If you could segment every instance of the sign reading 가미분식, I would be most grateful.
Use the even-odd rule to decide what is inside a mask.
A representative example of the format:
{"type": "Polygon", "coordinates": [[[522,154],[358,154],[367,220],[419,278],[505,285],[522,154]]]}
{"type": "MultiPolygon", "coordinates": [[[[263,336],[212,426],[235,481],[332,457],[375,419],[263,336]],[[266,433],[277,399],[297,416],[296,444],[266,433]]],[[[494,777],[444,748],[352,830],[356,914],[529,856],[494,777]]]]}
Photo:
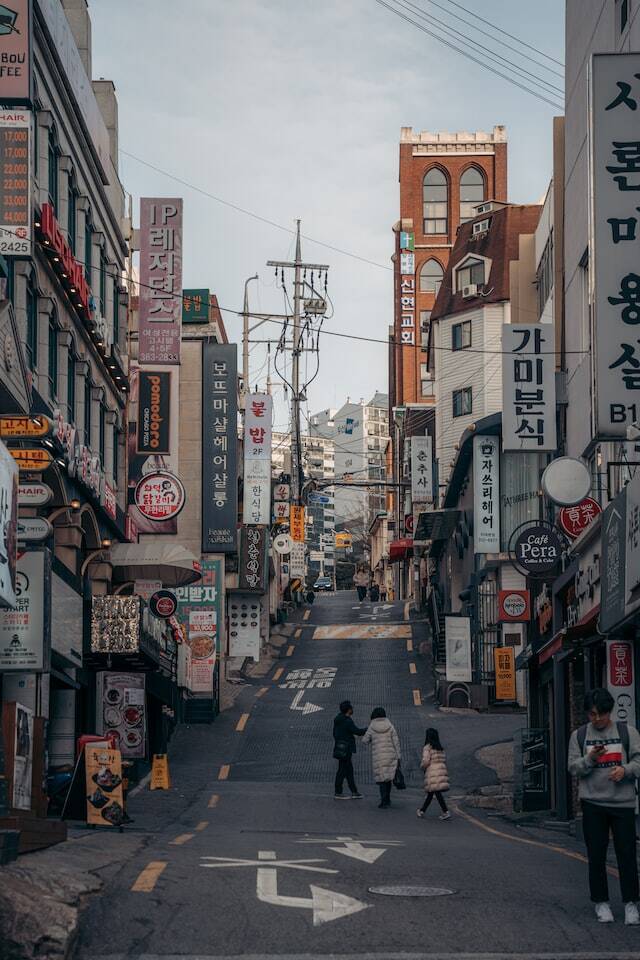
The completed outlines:
{"type": "Polygon", "coordinates": [[[555,346],[554,329],[551,324],[506,324],[502,326],[503,374],[503,450],[532,451],[556,451],[555,346]]]}

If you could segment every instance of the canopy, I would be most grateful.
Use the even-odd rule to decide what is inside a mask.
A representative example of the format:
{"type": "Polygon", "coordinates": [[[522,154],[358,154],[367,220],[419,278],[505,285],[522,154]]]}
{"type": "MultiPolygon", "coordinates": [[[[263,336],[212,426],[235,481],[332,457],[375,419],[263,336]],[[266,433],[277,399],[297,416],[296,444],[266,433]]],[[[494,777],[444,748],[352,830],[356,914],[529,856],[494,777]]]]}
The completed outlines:
{"type": "Polygon", "coordinates": [[[391,542],[389,546],[389,561],[393,563],[403,560],[408,557],[409,553],[413,547],[413,540],[410,538],[403,538],[391,542]]]}
{"type": "Polygon", "coordinates": [[[115,578],[122,582],[139,580],[157,580],[162,582],[163,586],[176,587],[189,585],[201,579],[200,560],[179,544],[173,543],[164,543],[155,541],[137,544],[117,543],[112,545],[110,555],[115,578]]]}

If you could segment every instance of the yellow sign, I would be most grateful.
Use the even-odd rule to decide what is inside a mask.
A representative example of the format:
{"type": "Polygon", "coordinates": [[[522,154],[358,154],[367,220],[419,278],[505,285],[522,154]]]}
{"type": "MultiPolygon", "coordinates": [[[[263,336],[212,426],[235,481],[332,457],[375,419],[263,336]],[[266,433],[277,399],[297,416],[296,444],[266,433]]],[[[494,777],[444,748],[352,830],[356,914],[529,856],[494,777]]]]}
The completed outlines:
{"type": "Polygon", "coordinates": [[[170,789],[170,780],[168,764],[168,758],[166,754],[153,754],[150,788],[151,790],[160,789],[170,789]]]}
{"type": "Polygon", "coordinates": [[[335,537],[335,546],[338,548],[348,548],[352,546],[353,541],[352,534],[343,532],[336,532],[335,537]]]}
{"type": "Polygon", "coordinates": [[[119,750],[87,744],[85,748],[85,754],[87,805],[87,823],[111,826],[121,826],[124,816],[123,785],[121,755],[119,750]]]}
{"type": "Polygon", "coordinates": [[[494,655],[496,686],[496,700],[514,701],[517,699],[516,688],[515,665],[515,655],[513,647],[496,647],[494,650],[494,655]]]}
{"type": "Polygon", "coordinates": [[[6,416],[0,416],[0,436],[7,438],[21,439],[42,438],[49,436],[53,428],[53,424],[47,417],[40,415],[31,417],[25,416],[6,416]]]}
{"type": "Polygon", "coordinates": [[[297,542],[305,542],[305,508],[302,506],[292,505],[290,512],[290,533],[293,540],[297,542]]]}
{"type": "Polygon", "coordinates": [[[43,472],[49,467],[53,459],[52,455],[45,449],[22,449],[10,448],[9,452],[17,463],[20,470],[26,472],[43,472]]]}

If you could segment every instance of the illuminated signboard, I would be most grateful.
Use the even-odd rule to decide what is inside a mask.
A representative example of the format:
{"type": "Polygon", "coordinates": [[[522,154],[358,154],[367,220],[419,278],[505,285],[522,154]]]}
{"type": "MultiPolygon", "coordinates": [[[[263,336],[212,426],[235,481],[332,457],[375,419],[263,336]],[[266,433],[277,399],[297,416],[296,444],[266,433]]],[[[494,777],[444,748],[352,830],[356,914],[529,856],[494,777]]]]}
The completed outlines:
{"type": "Polygon", "coordinates": [[[31,192],[30,188],[31,140],[31,115],[29,111],[0,111],[0,253],[6,256],[30,254],[31,230],[31,192]]]}

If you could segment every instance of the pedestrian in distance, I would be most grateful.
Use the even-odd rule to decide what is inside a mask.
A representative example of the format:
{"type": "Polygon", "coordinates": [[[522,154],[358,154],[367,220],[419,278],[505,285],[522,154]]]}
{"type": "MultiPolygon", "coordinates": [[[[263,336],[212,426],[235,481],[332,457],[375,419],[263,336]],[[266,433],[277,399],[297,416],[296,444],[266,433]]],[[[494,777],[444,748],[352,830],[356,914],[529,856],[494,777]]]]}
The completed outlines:
{"type": "Polygon", "coordinates": [[[335,780],[335,800],[342,800],[349,799],[349,796],[343,795],[343,785],[346,777],[351,799],[361,799],[362,795],[358,790],[355,782],[352,757],[356,752],[355,736],[363,736],[366,732],[366,728],[359,728],[353,720],[353,707],[349,700],[344,700],[339,707],[339,713],[334,719],[333,730],[334,744],[333,757],[338,760],[338,768],[335,780]]]}
{"type": "Polygon", "coordinates": [[[362,603],[366,597],[369,578],[367,574],[364,570],[357,570],[353,579],[357,591],[359,603],[362,603]]]}
{"type": "Polygon", "coordinates": [[[380,602],[385,603],[387,599],[387,591],[386,586],[387,585],[383,584],[380,587],[380,602]]]}
{"type": "Polygon", "coordinates": [[[372,748],[372,763],[374,778],[379,787],[381,801],[378,807],[387,808],[392,804],[390,799],[392,783],[401,759],[401,751],[399,738],[396,729],[386,716],[385,710],[381,707],[376,707],[371,714],[371,721],[363,739],[363,744],[370,744],[372,748]]]}
{"type": "Polygon", "coordinates": [[[435,797],[441,809],[440,820],[449,820],[451,816],[446,804],[443,794],[450,789],[446,760],[446,755],[441,743],[437,729],[429,727],[426,731],[421,763],[421,767],[425,771],[424,786],[426,797],[424,802],[417,812],[417,816],[422,818],[435,797]]]}
{"type": "Polygon", "coordinates": [[[579,793],[583,816],[583,831],[588,854],[590,895],[599,923],[609,923],[615,921],[608,898],[607,855],[611,831],[619,871],[622,899],[625,906],[625,925],[636,925],[640,923],[637,901],[640,897],[636,849],[635,809],[636,805],[636,781],[640,774],[640,735],[635,727],[625,723],[612,721],[611,716],[615,701],[607,689],[597,688],[586,693],[584,706],[589,722],[574,731],[570,739],[568,769],[579,780],[579,793]]]}

